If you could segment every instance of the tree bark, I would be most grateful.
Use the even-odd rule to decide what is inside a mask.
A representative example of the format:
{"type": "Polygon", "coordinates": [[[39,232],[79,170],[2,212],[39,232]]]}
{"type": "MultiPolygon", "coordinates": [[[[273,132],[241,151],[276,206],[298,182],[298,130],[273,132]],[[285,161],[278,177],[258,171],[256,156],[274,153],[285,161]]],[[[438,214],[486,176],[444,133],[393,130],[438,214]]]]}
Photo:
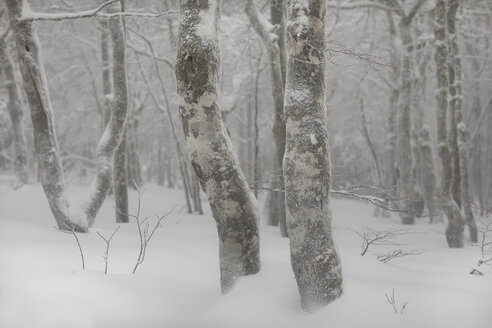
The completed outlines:
{"type": "Polygon", "coordinates": [[[434,32],[436,49],[435,54],[437,85],[436,101],[437,105],[436,119],[437,123],[437,132],[438,152],[442,166],[441,175],[441,205],[448,220],[448,225],[446,229],[446,237],[449,247],[454,248],[459,248],[463,247],[463,218],[459,208],[452,196],[451,191],[453,180],[453,174],[452,159],[448,144],[447,126],[448,92],[449,88],[448,69],[448,52],[446,34],[446,0],[436,0],[434,32]]]}
{"type": "Polygon", "coordinates": [[[412,84],[413,81],[412,72],[414,68],[414,64],[412,56],[413,46],[410,21],[406,19],[402,19],[400,25],[400,32],[403,50],[402,53],[400,75],[400,96],[399,115],[398,156],[399,179],[403,206],[402,208],[401,219],[403,224],[415,224],[415,216],[413,210],[413,200],[415,197],[413,167],[413,160],[411,142],[411,123],[412,95],[413,91],[412,84]]]}
{"type": "Polygon", "coordinates": [[[9,14],[11,28],[14,33],[19,64],[30,109],[34,136],[34,143],[38,162],[39,176],[51,210],[59,228],[64,230],[87,231],[87,227],[84,218],[71,216],[70,213],[59,149],[55,131],[54,118],[49,97],[48,87],[42,62],[39,41],[32,22],[21,20],[23,8],[30,8],[26,0],[5,0],[9,14]]]}
{"type": "Polygon", "coordinates": [[[0,38],[0,72],[3,72],[5,82],[8,96],[7,110],[11,119],[14,145],[15,151],[14,167],[15,175],[17,180],[16,187],[20,187],[29,182],[29,176],[27,162],[27,149],[24,129],[23,114],[17,83],[14,72],[14,67],[11,59],[7,52],[7,45],[4,38],[0,38]]]}
{"type": "MultiPolygon", "coordinates": [[[[282,31],[275,32],[274,26],[267,21],[261,14],[256,7],[253,0],[247,0],[245,10],[253,27],[264,43],[269,55],[272,78],[272,94],[274,102],[274,121],[272,131],[274,136],[276,151],[276,172],[278,169],[277,179],[276,183],[279,189],[284,189],[284,181],[282,178],[282,165],[285,149],[285,140],[286,136],[284,114],[284,89],[285,85],[282,70],[282,62],[279,38],[281,36],[275,33],[285,33],[282,31]]],[[[273,222],[278,221],[280,228],[281,236],[287,237],[285,206],[285,194],[276,192],[274,195],[275,203],[274,209],[270,210],[270,215],[276,216],[278,220],[272,219],[273,222]]],[[[284,15],[280,12],[273,15],[279,19],[279,30],[282,26],[281,20],[284,15]]],[[[275,4],[281,6],[283,1],[276,0],[275,4]]]]}
{"type": "Polygon", "coordinates": [[[290,0],[288,3],[287,36],[289,60],[288,60],[285,99],[285,112],[287,137],[284,165],[287,213],[287,224],[290,241],[291,261],[301,299],[301,307],[308,312],[313,312],[333,301],[342,294],[342,275],[340,262],[332,235],[330,202],[331,174],[326,112],[325,111],[325,63],[324,59],[325,43],[324,29],[325,11],[325,2],[321,0],[290,0]]]}
{"type": "Polygon", "coordinates": [[[458,34],[456,26],[456,16],[459,5],[458,0],[450,0],[448,14],[448,36],[449,50],[451,54],[449,64],[454,74],[454,80],[450,81],[450,91],[454,89],[454,93],[450,92],[452,97],[450,102],[452,104],[451,113],[454,107],[455,118],[456,122],[458,154],[459,162],[459,174],[460,179],[455,179],[455,183],[461,183],[460,187],[462,204],[462,208],[464,212],[464,220],[469,229],[470,235],[470,239],[473,243],[478,241],[478,233],[476,224],[471,205],[467,159],[467,128],[464,122],[462,112],[463,95],[462,94],[462,68],[458,40],[458,34]]]}
{"type": "Polygon", "coordinates": [[[220,49],[217,36],[217,29],[219,17],[220,0],[180,0],[180,24],[175,69],[180,106],[181,117],[192,165],[203,189],[208,197],[212,212],[217,224],[219,239],[219,258],[221,274],[221,287],[223,293],[227,293],[241,276],[257,273],[260,268],[259,249],[258,216],[254,198],[239,167],[239,163],[232,151],[231,144],[221,120],[217,97],[220,67],[220,49]]]}

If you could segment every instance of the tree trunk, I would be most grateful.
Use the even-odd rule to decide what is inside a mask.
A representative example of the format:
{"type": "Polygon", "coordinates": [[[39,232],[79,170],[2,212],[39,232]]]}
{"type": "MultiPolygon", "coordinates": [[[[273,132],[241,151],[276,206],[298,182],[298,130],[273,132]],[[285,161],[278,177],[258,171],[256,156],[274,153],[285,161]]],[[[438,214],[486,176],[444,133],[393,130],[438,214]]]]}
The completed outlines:
{"type": "Polygon", "coordinates": [[[287,79],[285,97],[285,111],[287,138],[284,165],[287,213],[287,224],[290,240],[291,262],[301,298],[301,306],[305,311],[312,312],[335,300],[342,294],[342,279],[341,266],[331,231],[331,215],[329,194],[331,186],[331,174],[326,112],[325,111],[325,63],[324,59],[325,43],[324,29],[325,9],[325,2],[320,0],[290,0],[288,4],[287,36],[289,57],[287,69],[287,79]]]}
{"type": "Polygon", "coordinates": [[[14,67],[12,61],[7,52],[7,45],[3,37],[0,41],[0,71],[3,72],[8,95],[7,111],[8,111],[12,124],[13,139],[15,151],[14,168],[17,181],[15,182],[16,187],[20,187],[28,182],[29,176],[27,162],[27,149],[24,129],[23,112],[14,72],[14,67]]]}
{"type": "MultiPolygon", "coordinates": [[[[268,51],[270,60],[272,79],[272,94],[274,102],[274,121],[272,129],[275,141],[276,153],[276,171],[278,171],[276,184],[278,189],[284,189],[284,180],[279,177],[283,177],[282,169],[282,165],[285,149],[285,140],[286,136],[284,114],[284,79],[282,76],[281,53],[279,43],[279,35],[277,35],[274,28],[260,13],[255,6],[253,0],[247,0],[245,10],[253,27],[264,43],[268,51]]],[[[274,195],[275,202],[274,208],[269,214],[276,216],[279,223],[281,235],[287,237],[285,206],[285,194],[276,192],[274,195]]],[[[276,3],[282,6],[282,1],[277,0],[276,3]]],[[[280,13],[276,16],[281,20],[282,14],[280,13]]],[[[282,31],[277,33],[284,33],[282,31]]]]}
{"type": "Polygon", "coordinates": [[[21,21],[22,9],[30,7],[25,0],[6,0],[10,21],[10,26],[14,33],[20,68],[24,82],[24,86],[30,107],[35,146],[41,183],[48,200],[50,207],[59,228],[64,230],[87,231],[86,223],[82,217],[70,217],[69,204],[66,191],[62,165],[55,130],[54,118],[49,97],[48,87],[41,58],[41,50],[39,46],[39,41],[32,22],[21,21]]]}
{"type": "MultiPolygon", "coordinates": [[[[107,97],[107,104],[105,107],[110,109],[110,116],[109,121],[96,149],[96,157],[100,165],[96,176],[89,188],[89,198],[83,207],[86,214],[89,226],[94,226],[95,218],[108,194],[110,189],[113,176],[113,162],[116,154],[119,150],[123,139],[125,135],[125,126],[127,121],[128,109],[128,91],[126,73],[125,48],[124,34],[121,17],[112,17],[108,23],[112,42],[113,66],[113,87],[114,93],[112,97],[107,97]]],[[[124,206],[120,207],[116,206],[116,212],[117,222],[129,222],[119,219],[125,215],[120,213],[128,213],[128,208],[124,206]]],[[[122,7],[117,3],[108,8],[110,12],[120,12],[122,7]]],[[[117,191],[115,185],[115,198],[121,197],[121,190],[117,191]]],[[[121,163],[118,161],[115,165],[115,175],[122,172],[117,172],[117,168],[121,163]]],[[[107,82],[109,78],[103,71],[103,81],[107,82]]],[[[103,85],[104,92],[108,92],[108,87],[105,82],[103,85]]],[[[119,182],[123,181],[122,177],[118,177],[119,182]]],[[[123,202],[117,202],[117,204],[123,205],[123,202]]]]}
{"type": "Polygon", "coordinates": [[[412,85],[413,80],[412,73],[414,66],[412,55],[413,48],[410,22],[403,18],[400,24],[400,32],[403,50],[402,54],[400,74],[400,97],[399,116],[398,159],[399,179],[403,206],[402,207],[401,219],[403,224],[415,224],[415,216],[413,210],[413,201],[415,197],[414,187],[413,164],[413,160],[411,142],[411,116],[412,94],[413,90],[412,85]]]}
{"type": "Polygon", "coordinates": [[[449,63],[450,69],[454,74],[454,80],[450,81],[450,91],[454,89],[454,93],[450,92],[452,97],[450,102],[452,105],[451,113],[454,109],[456,122],[458,154],[459,160],[459,180],[455,179],[455,183],[461,182],[460,190],[465,223],[469,227],[470,239],[473,243],[478,241],[478,232],[471,205],[467,159],[467,129],[463,119],[462,112],[463,95],[462,94],[462,68],[458,40],[458,32],[456,28],[456,16],[459,5],[458,0],[450,0],[448,14],[448,36],[449,50],[451,54],[449,63]]]}
{"type": "Polygon", "coordinates": [[[447,128],[448,86],[449,88],[448,69],[448,49],[446,43],[446,0],[436,0],[434,32],[435,38],[435,54],[437,85],[437,91],[436,95],[437,109],[436,117],[437,125],[437,132],[438,152],[442,166],[441,177],[441,205],[448,220],[448,225],[446,229],[446,236],[449,247],[454,248],[459,248],[463,247],[463,220],[461,212],[458,206],[452,196],[451,190],[453,181],[453,172],[452,159],[448,144],[447,128]]]}
{"type": "Polygon", "coordinates": [[[128,208],[128,191],[127,168],[127,143],[126,130],[125,130],[119,145],[115,153],[114,158],[114,167],[113,182],[115,206],[115,212],[116,222],[121,223],[129,223],[128,208]]]}
{"type": "Polygon", "coordinates": [[[241,276],[257,273],[260,269],[259,250],[258,217],[254,199],[239,167],[239,163],[232,151],[231,144],[221,120],[217,97],[220,67],[220,50],[217,35],[220,5],[220,0],[180,0],[180,26],[175,67],[178,93],[180,98],[180,112],[192,165],[203,189],[208,197],[213,215],[217,223],[219,239],[219,258],[221,273],[221,287],[223,293],[227,293],[241,276]]]}

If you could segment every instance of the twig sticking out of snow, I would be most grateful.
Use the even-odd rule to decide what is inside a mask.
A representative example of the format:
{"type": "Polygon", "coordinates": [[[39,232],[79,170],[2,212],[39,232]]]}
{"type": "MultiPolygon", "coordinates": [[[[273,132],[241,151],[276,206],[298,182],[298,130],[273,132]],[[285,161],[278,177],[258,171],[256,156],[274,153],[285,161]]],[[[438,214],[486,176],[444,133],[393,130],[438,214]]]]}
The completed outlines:
{"type": "Polygon", "coordinates": [[[402,315],[406,308],[408,304],[408,301],[405,301],[400,308],[400,310],[398,310],[395,297],[395,291],[393,287],[391,296],[388,296],[386,293],[385,296],[389,304],[392,305],[393,308],[395,313],[396,314],[400,313],[402,315]]]}
{"type": "Polygon", "coordinates": [[[96,233],[105,241],[106,245],[106,249],[103,255],[103,258],[105,262],[105,268],[104,273],[107,274],[108,268],[108,260],[110,243],[112,239],[117,232],[119,230],[120,226],[118,226],[109,238],[105,238],[103,235],[98,232],[96,233]]]}
{"type": "Polygon", "coordinates": [[[422,250],[392,250],[392,251],[385,253],[379,254],[377,257],[378,260],[384,263],[387,263],[392,260],[396,258],[407,256],[418,255],[422,254],[426,251],[422,250]]]}
{"type": "Polygon", "coordinates": [[[148,221],[150,217],[145,217],[142,221],[140,217],[141,207],[141,197],[143,193],[139,186],[134,182],[134,184],[138,194],[137,207],[137,212],[135,215],[127,214],[127,215],[136,219],[139,236],[140,244],[140,248],[138,258],[133,270],[132,272],[134,275],[139,265],[144,261],[148,244],[157,229],[160,225],[162,220],[170,214],[176,208],[173,208],[163,215],[161,216],[156,215],[156,222],[151,229],[150,224],[148,221]]]}
{"type": "Polygon", "coordinates": [[[478,269],[481,265],[486,264],[492,261],[492,257],[489,257],[492,246],[492,241],[488,241],[488,234],[492,232],[492,222],[485,223],[484,221],[480,222],[481,226],[479,230],[481,237],[479,242],[471,244],[471,245],[479,248],[481,252],[481,258],[477,261],[477,266],[472,268],[471,274],[479,275],[483,275],[483,272],[478,269]]]}
{"type": "MultiPolygon", "coordinates": [[[[392,240],[392,239],[398,236],[411,234],[416,232],[412,230],[404,229],[395,229],[379,231],[368,227],[362,232],[353,229],[349,229],[358,235],[361,239],[362,243],[361,252],[361,256],[365,255],[371,246],[400,245],[392,240]]],[[[410,253],[406,255],[411,255],[410,253]]]]}
{"type": "Polygon", "coordinates": [[[59,228],[56,228],[57,230],[62,232],[65,233],[71,233],[74,237],[78,246],[78,247],[80,254],[82,265],[82,270],[86,269],[85,268],[85,261],[83,251],[79,240],[77,234],[75,230],[75,226],[70,226],[65,223],[64,224],[67,229],[68,230],[63,230],[59,228]]]}

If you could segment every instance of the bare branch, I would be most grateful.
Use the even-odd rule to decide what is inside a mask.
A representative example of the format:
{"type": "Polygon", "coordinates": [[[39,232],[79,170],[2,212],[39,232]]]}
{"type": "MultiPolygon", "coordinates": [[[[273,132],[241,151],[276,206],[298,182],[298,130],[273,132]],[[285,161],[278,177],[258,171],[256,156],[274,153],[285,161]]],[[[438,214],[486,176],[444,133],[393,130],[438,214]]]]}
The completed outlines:
{"type": "Polygon", "coordinates": [[[104,273],[107,274],[108,268],[108,260],[110,243],[112,239],[117,232],[119,230],[120,226],[118,226],[109,238],[106,238],[101,234],[97,231],[95,232],[105,241],[106,245],[106,249],[103,255],[103,258],[105,262],[105,268],[104,273]]]}
{"type": "Polygon", "coordinates": [[[383,5],[383,4],[371,1],[362,1],[345,3],[341,3],[337,1],[326,1],[326,6],[329,8],[343,9],[350,10],[364,8],[371,8],[394,12],[399,13],[399,11],[395,7],[383,5]]]}
{"type": "Polygon", "coordinates": [[[119,16],[126,17],[157,17],[166,16],[179,13],[175,10],[172,10],[160,13],[150,13],[128,12],[107,13],[103,13],[102,10],[109,5],[119,1],[120,0],[111,0],[104,3],[98,7],[94,9],[79,12],[75,13],[42,13],[30,12],[24,13],[20,19],[20,21],[30,22],[37,21],[59,21],[73,19],[79,19],[96,17],[99,18],[105,18],[107,19],[119,16]]]}
{"type": "Polygon", "coordinates": [[[71,233],[74,237],[78,246],[78,247],[80,254],[82,265],[82,270],[86,269],[85,268],[85,261],[83,251],[79,240],[77,234],[75,230],[75,226],[69,226],[68,224],[64,223],[64,224],[67,229],[68,230],[63,230],[59,228],[55,228],[59,231],[65,233],[71,233]]]}

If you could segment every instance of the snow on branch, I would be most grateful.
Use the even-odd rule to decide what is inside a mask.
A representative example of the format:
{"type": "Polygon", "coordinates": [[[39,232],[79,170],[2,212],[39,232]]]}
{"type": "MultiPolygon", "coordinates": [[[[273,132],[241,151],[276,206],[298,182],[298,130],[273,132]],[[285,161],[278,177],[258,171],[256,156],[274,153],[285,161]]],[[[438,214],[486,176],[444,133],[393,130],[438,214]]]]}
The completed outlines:
{"type": "Polygon", "coordinates": [[[73,19],[79,19],[96,17],[109,19],[117,16],[132,17],[158,17],[170,15],[179,13],[177,10],[172,10],[164,12],[158,13],[125,12],[107,13],[101,12],[104,8],[120,0],[111,0],[104,3],[98,7],[93,9],[74,13],[43,13],[33,12],[28,9],[24,8],[22,15],[20,19],[22,21],[32,22],[33,21],[59,21],[73,19]]]}
{"type": "Polygon", "coordinates": [[[353,2],[341,3],[338,1],[327,1],[326,6],[330,8],[343,9],[350,10],[364,8],[371,8],[395,12],[399,13],[400,12],[396,8],[392,6],[388,6],[377,2],[369,1],[363,1],[353,2]]]}

